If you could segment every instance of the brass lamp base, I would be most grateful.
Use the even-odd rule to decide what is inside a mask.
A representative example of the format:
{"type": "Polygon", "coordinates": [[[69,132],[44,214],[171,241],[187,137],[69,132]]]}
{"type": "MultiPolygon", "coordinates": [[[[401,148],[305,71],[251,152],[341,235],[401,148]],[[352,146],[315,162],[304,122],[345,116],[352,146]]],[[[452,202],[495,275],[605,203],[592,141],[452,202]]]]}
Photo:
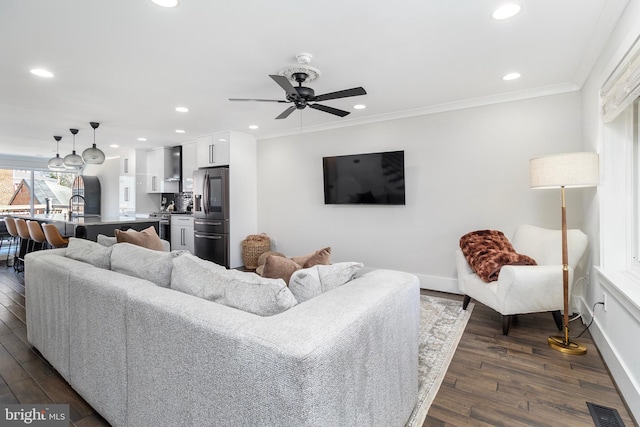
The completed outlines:
{"type": "Polygon", "coordinates": [[[561,352],[572,355],[583,355],[587,353],[587,349],[584,345],[568,340],[565,343],[564,337],[560,336],[550,336],[548,339],[548,343],[550,347],[561,352]]]}

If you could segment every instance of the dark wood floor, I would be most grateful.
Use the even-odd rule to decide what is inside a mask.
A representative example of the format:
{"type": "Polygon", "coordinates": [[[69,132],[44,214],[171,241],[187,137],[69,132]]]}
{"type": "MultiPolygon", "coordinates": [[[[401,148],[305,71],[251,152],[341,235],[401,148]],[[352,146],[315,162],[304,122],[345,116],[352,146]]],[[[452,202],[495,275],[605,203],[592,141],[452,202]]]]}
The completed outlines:
{"type": "MultiPolygon", "coordinates": [[[[547,336],[559,334],[550,313],[523,315],[517,316],[517,323],[513,323],[507,337],[502,334],[499,314],[485,306],[474,301],[475,307],[440,389],[429,411],[423,426],[550,426],[595,426],[585,402],[589,402],[616,409],[627,427],[636,426],[620,396],[603,361],[588,331],[577,341],[587,346],[588,354],[581,356],[566,355],[550,348],[547,343],[547,336]]],[[[578,334],[586,327],[576,320],[572,324],[571,337],[578,334]]],[[[461,300],[460,296],[448,295],[461,300]]]]}
{"type": "MultiPolygon", "coordinates": [[[[633,422],[616,389],[604,364],[587,333],[580,341],[588,347],[587,356],[566,356],[549,348],[545,340],[555,326],[549,314],[520,316],[507,337],[501,336],[499,316],[488,308],[476,303],[473,313],[441,387],[427,416],[424,426],[593,426],[585,401],[589,401],[617,409],[626,425],[633,426],[633,422]]],[[[4,257],[0,261],[0,403],[68,403],[70,407],[71,425],[80,427],[108,425],[51,367],[28,343],[26,336],[24,286],[22,275],[16,274],[12,268],[5,268],[4,257]]],[[[462,299],[454,295],[425,292],[433,295],[462,299]]]]}

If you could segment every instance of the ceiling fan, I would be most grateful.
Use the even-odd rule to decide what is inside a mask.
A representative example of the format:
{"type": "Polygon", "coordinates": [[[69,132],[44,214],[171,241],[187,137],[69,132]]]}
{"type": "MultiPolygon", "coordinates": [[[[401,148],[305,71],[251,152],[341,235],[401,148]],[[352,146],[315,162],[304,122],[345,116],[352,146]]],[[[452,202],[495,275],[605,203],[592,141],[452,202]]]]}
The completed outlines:
{"type": "Polygon", "coordinates": [[[324,94],[316,96],[313,89],[302,85],[309,76],[306,72],[296,72],[291,75],[294,80],[298,83],[298,87],[294,87],[286,76],[280,75],[269,75],[273,80],[285,90],[287,100],[254,99],[246,99],[230,98],[229,101],[254,101],[263,102],[294,103],[280,114],[276,119],[284,119],[297,109],[301,110],[308,107],[321,111],[343,117],[351,113],[350,112],[327,106],[315,103],[323,101],[363,95],[367,94],[364,88],[360,87],[334,92],[324,94]]]}

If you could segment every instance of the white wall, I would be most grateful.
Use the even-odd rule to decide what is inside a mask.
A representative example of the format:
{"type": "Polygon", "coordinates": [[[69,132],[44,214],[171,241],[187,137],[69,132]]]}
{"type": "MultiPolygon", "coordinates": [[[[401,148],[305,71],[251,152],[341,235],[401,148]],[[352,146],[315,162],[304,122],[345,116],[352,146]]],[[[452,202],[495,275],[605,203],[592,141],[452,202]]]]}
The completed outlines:
{"type": "MultiPolygon", "coordinates": [[[[303,254],[331,245],[333,262],[355,260],[363,262],[366,267],[397,269],[417,274],[424,288],[458,292],[453,254],[461,236],[468,231],[488,228],[501,230],[511,237],[518,224],[527,223],[553,228],[560,228],[560,192],[529,189],[528,162],[530,158],[555,153],[581,150],[581,101],[579,92],[568,93],[454,111],[258,141],[258,230],[277,240],[277,250],[289,255],[303,254]],[[392,150],[405,150],[406,206],[351,206],[323,205],[322,157],[327,156],[392,150]]],[[[569,226],[580,226],[582,216],[579,209],[568,210],[569,226]]],[[[582,189],[567,195],[569,207],[581,199],[582,189]]],[[[319,114],[313,110],[302,114],[319,114]]]]}

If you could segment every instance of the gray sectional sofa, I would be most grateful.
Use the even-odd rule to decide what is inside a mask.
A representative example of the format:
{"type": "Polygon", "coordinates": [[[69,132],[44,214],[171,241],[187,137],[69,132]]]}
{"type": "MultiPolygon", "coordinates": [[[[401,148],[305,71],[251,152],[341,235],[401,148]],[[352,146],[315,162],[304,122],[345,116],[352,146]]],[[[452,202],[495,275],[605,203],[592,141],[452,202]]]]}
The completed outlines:
{"type": "Polygon", "coordinates": [[[416,403],[418,384],[419,285],[415,275],[381,269],[363,274],[336,288],[272,316],[260,316],[170,288],[177,279],[173,266],[183,254],[155,252],[121,243],[111,248],[107,264],[96,261],[100,267],[68,257],[68,249],[37,251],[26,256],[25,276],[28,340],[90,405],[114,426],[403,426],[416,403]],[[136,277],[148,274],[152,280],[136,277]]]}

